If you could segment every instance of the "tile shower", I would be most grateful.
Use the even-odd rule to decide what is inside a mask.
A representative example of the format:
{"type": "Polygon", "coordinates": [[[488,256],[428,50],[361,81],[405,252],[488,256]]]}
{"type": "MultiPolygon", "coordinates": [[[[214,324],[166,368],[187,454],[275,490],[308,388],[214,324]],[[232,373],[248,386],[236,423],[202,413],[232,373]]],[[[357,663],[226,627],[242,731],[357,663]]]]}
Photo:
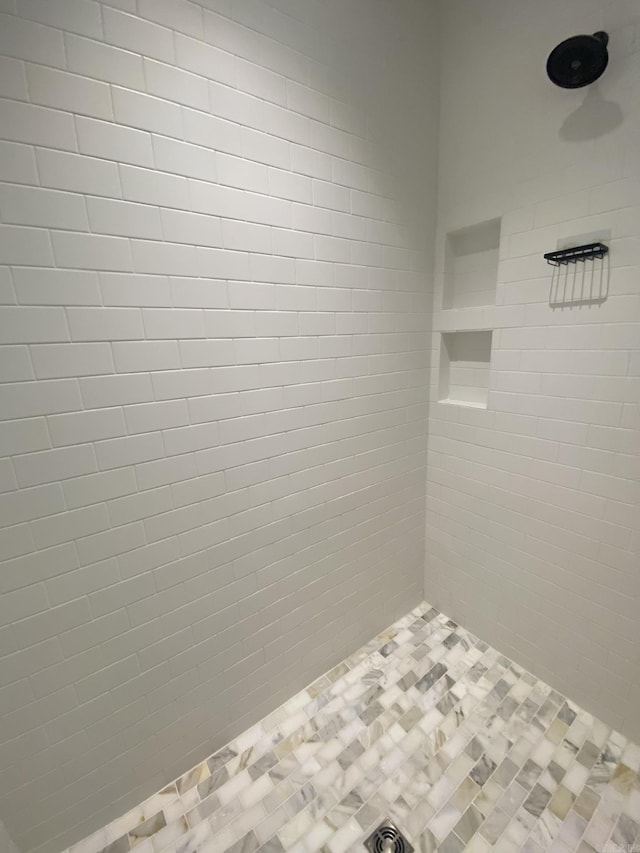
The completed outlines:
{"type": "Polygon", "coordinates": [[[349,0],[0,0],[0,766],[0,849],[16,853],[188,853],[233,850],[358,851],[380,821],[390,817],[417,851],[626,851],[640,845],[640,672],[639,665],[640,253],[640,22],[633,0],[495,0],[349,0]],[[595,85],[573,91],[553,86],[543,68],[548,51],[568,35],[607,31],[610,65],[595,85]],[[593,240],[607,244],[608,255],[567,271],[547,267],[542,254],[593,240]]]}

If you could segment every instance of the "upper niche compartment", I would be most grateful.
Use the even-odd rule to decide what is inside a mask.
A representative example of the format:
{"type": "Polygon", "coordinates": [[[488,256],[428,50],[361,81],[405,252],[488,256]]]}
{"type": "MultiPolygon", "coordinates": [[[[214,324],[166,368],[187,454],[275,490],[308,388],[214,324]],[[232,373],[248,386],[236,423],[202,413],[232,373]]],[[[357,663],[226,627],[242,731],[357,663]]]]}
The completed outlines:
{"type": "Polygon", "coordinates": [[[499,218],[482,222],[448,234],[446,238],[443,301],[443,309],[464,308],[495,304],[501,220],[499,218]]]}

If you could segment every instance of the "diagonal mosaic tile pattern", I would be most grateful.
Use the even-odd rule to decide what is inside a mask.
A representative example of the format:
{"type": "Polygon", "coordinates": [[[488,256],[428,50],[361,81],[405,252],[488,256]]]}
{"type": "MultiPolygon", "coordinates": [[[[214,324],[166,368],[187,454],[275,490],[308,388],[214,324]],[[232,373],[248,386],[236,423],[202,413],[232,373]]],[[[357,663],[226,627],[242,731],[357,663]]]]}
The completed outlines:
{"type": "Polygon", "coordinates": [[[640,850],[640,749],[424,602],[342,663],[243,734],[137,808],[69,849],[68,853],[254,853],[347,853],[366,853],[363,842],[378,823],[390,817],[420,853],[482,853],[486,851],[540,853],[640,850]]]}

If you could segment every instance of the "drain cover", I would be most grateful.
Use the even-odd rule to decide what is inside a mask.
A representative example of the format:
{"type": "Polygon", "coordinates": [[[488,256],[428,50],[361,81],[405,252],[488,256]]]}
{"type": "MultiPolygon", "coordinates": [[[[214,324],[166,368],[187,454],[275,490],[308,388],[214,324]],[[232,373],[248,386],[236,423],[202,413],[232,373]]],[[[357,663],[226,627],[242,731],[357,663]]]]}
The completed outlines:
{"type": "Polygon", "coordinates": [[[365,840],[365,847],[372,853],[413,853],[414,849],[404,837],[395,825],[388,818],[375,829],[373,833],[365,840]]]}

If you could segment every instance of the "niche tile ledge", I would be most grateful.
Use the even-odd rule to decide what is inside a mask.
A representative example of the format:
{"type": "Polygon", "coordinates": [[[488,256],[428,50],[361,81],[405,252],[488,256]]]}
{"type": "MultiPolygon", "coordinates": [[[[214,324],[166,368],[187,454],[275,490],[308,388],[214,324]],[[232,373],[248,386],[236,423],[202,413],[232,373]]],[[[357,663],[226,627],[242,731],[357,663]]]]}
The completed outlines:
{"type": "Polygon", "coordinates": [[[477,402],[465,401],[453,399],[442,399],[437,401],[439,404],[455,406],[485,410],[487,409],[487,403],[477,402]]]}

